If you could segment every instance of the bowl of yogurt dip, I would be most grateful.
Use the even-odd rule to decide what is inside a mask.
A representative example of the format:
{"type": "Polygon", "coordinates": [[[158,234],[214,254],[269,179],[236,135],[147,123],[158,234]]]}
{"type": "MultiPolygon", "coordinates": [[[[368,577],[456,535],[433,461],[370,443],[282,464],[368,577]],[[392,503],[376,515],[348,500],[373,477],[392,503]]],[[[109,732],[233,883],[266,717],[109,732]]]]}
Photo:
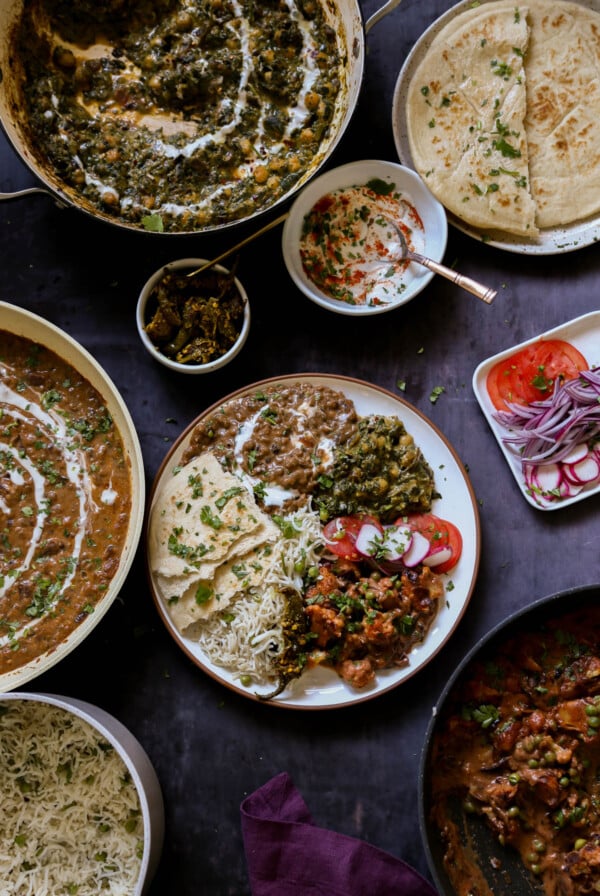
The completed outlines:
{"type": "Polygon", "coordinates": [[[392,310],[410,301],[428,285],[434,274],[426,268],[403,258],[397,228],[401,230],[409,248],[436,261],[442,261],[447,243],[447,220],[445,210],[414,171],[399,164],[380,160],[366,160],[351,163],[332,169],[314,180],[298,195],[284,224],[282,239],[283,256],[290,276],[301,291],[317,304],[336,313],[350,315],[372,315],[392,310]]]}

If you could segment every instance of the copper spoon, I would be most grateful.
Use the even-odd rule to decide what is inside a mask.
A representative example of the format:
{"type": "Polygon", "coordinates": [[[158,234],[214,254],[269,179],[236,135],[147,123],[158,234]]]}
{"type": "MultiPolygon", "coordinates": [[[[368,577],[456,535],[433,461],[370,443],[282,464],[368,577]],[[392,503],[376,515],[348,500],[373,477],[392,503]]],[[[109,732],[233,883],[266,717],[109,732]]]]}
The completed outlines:
{"type": "Polygon", "coordinates": [[[458,286],[470,292],[488,304],[492,302],[497,294],[497,290],[486,286],[470,278],[455,271],[436,261],[409,249],[404,235],[400,227],[392,219],[387,219],[397,234],[401,251],[401,259],[407,259],[423,266],[449,280],[458,286]]]}

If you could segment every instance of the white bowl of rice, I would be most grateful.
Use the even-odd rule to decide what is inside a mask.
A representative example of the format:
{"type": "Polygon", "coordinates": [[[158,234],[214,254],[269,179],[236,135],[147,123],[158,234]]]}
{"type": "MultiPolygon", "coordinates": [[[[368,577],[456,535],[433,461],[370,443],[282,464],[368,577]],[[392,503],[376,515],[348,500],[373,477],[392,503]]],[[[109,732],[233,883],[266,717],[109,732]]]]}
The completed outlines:
{"type": "Polygon", "coordinates": [[[164,810],[160,784],[146,751],[126,727],[99,707],[74,699],[51,695],[13,692],[0,695],[0,798],[3,820],[0,830],[0,874],[2,896],[56,896],[64,893],[79,896],[141,896],[146,892],[160,859],[164,832],[164,810]]]}

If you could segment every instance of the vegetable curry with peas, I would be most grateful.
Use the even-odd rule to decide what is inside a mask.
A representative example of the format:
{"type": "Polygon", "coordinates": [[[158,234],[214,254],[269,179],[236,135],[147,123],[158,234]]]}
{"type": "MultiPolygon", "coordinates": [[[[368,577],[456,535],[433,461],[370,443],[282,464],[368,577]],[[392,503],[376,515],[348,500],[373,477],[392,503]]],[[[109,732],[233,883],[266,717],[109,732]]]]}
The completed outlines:
{"type": "Polygon", "coordinates": [[[534,629],[529,626],[489,651],[465,673],[453,690],[432,743],[431,762],[432,821],[438,826],[445,846],[445,868],[458,896],[488,896],[490,889],[485,880],[476,880],[476,862],[449,806],[458,799],[466,816],[479,815],[499,842],[498,863],[501,868],[503,848],[515,850],[546,896],[579,896],[600,891],[600,610],[592,605],[555,617],[534,629]]]}

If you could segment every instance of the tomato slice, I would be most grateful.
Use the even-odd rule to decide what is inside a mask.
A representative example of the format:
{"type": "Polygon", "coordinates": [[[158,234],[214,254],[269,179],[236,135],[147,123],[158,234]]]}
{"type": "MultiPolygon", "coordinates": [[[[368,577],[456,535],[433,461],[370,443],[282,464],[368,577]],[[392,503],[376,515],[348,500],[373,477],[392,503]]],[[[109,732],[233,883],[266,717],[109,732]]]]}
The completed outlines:
{"type": "Polygon", "coordinates": [[[423,513],[405,517],[401,517],[396,521],[396,525],[408,525],[413,531],[417,531],[426,537],[430,545],[430,551],[434,552],[443,548],[450,548],[451,556],[445,561],[432,568],[435,573],[446,573],[455,567],[461,557],[463,545],[462,535],[457,527],[451,522],[443,519],[431,513],[423,513]]]}
{"type": "Polygon", "coordinates": [[[355,544],[358,533],[365,523],[370,523],[377,527],[383,532],[383,527],[377,519],[366,514],[339,517],[331,520],[324,526],[323,535],[329,550],[343,559],[355,561],[361,559],[362,555],[355,549],[355,544]]]}
{"type": "Polygon", "coordinates": [[[566,341],[554,339],[536,341],[499,362],[491,368],[486,381],[486,388],[496,410],[509,410],[507,402],[528,405],[535,401],[547,399],[553,392],[559,377],[566,380],[576,378],[579,372],[589,368],[587,360],[575,347],[566,341]]]}

